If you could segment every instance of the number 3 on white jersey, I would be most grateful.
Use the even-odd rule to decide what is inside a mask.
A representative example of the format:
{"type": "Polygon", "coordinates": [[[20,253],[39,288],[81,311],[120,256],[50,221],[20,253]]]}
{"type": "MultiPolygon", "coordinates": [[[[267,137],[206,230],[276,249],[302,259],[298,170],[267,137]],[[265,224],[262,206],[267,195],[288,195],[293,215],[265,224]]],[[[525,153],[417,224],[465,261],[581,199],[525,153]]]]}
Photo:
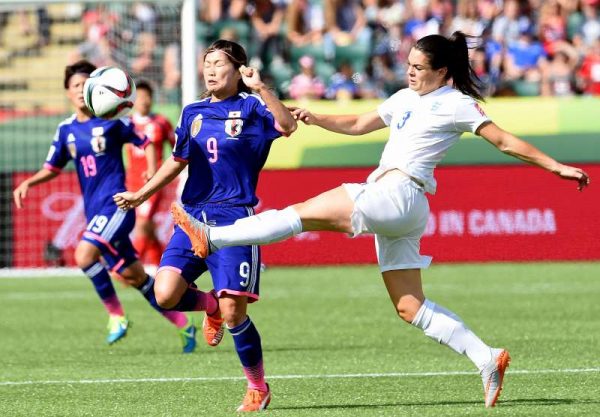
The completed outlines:
{"type": "Polygon", "coordinates": [[[102,215],[97,215],[92,218],[86,229],[95,233],[100,234],[108,222],[108,218],[106,216],[102,215]]]}

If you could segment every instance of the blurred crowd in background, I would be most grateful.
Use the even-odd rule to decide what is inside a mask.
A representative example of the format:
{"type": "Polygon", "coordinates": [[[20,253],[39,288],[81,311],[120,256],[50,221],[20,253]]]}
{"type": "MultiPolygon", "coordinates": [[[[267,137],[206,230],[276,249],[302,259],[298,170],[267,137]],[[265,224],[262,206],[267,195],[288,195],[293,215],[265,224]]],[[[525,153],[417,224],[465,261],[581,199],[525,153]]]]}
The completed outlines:
{"type": "MultiPolygon", "coordinates": [[[[200,60],[204,48],[212,41],[221,38],[236,40],[247,48],[251,65],[260,69],[262,75],[283,98],[340,99],[387,97],[405,86],[405,66],[411,45],[421,37],[431,34],[449,35],[458,30],[475,37],[471,41],[472,64],[483,83],[485,96],[551,96],[600,95],[600,0],[211,0],[200,2],[197,29],[199,44],[197,54],[200,60]]],[[[81,6],[81,21],[84,26],[85,40],[75,47],[68,59],[88,58],[97,65],[117,64],[126,67],[134,77],[151,79],[162,91],[167,100],[177,100],[181,80],[180,63],[179,16],[167,17],[160,3],[137,2],[122,5],[122,11],[105,5],[81,6]]],[[[43,11],[38,11],[42,23],[44,18],[43,11]]]]}

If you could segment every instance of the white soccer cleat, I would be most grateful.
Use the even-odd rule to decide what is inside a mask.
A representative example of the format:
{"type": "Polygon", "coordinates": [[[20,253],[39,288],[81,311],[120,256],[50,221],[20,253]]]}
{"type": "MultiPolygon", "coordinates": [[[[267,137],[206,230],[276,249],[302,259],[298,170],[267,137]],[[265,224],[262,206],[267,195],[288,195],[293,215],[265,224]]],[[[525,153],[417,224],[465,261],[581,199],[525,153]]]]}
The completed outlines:
{"type": "Polygon", "coordinates": [[[500,395],[502,388],[504,374],[509,364],[511,358],[507,350],[491,348],[492,358],[481,371],[480,374],[482,378],[485,398],[485,408],[493,407],[500,395]]]}

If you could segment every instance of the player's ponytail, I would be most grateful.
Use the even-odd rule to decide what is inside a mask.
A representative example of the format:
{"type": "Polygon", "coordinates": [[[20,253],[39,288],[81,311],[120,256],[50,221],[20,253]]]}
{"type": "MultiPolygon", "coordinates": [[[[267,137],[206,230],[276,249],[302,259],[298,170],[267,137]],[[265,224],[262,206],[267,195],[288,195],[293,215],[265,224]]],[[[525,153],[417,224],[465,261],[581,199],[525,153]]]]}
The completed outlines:
{"type": "Polygon", "coordinates": [[[415,44],[414,48],[420,51],[427,56],[430,64],[433,69],[447,68],[446,80],[452,79],[454,87],[463,93],[479,101],[484,100],[479,90],[481,82],[471,66],[468,53],[467,37],[470,37],[459,31],[455,31],[449,39],[441,35],[430,35],[422,38],[415,44]]]}

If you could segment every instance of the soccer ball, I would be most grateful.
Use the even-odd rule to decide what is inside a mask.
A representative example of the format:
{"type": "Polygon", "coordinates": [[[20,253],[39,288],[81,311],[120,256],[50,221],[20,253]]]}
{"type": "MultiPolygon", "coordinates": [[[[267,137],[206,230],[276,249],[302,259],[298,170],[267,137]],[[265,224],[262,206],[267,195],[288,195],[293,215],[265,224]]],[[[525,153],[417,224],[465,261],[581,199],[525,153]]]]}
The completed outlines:
{"type": "Polygon", "coordinates": [[[97,69],[91,73],[89,78],[85,82],[83,89],[83,93],[85,105],[94,116],[106,119],[117,119],[125,116],[132,109],[136,95],[136,90],[135,83],[127,73],[119,68],[110,66],[106,66],[97,69]]]}

